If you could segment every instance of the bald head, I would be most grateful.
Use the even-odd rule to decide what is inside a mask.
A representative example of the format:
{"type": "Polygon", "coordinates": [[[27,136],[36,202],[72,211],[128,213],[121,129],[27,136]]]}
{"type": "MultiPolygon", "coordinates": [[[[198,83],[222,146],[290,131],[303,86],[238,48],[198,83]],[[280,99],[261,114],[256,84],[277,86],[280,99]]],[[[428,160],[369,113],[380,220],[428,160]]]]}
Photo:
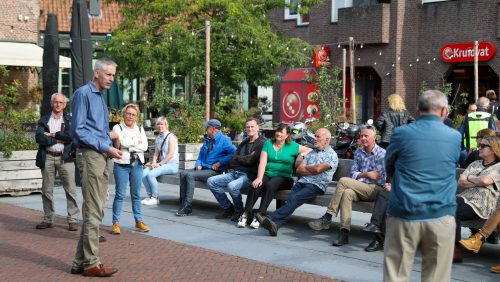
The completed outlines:
{"type": "Polygon", "coordinates": [[[320,128],[316,131],[315,136],[315,147],[319,150],[323,150],[327,148],[330,145],[331,135],[330,131],[326,128],[320,128]]]}
{"type": "Polygon", "coordinates": [[[480,97],[476,102],[478,110],[480,110],[484,111],[488,110],[489,106],[489,102],[490,100],[486,97],[480,97]]]}

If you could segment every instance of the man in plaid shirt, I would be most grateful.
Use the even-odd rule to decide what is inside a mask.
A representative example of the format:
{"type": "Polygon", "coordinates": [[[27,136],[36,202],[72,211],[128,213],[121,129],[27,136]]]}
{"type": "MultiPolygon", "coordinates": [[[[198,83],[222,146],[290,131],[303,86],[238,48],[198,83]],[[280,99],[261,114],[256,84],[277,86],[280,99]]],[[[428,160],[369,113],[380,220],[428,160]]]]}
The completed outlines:
{"type": "Polygon", "coordinates": [[[361,141],[363,146],[357,150],[354,155],[354,160],[350,177],[343,177],[338,182],[334,196],[330,202],[326,213],[320,218],[312,221],[308,223],[309,227],[315,230],[329,229],[332,223],[331,220],[333,216],[337,216],[339,210],[341,215],[340,220],[340,232],[338,238],[332,242],[332,246],[341,246],[348,243],[348,234],[350,229],[352,209],[352,202],[357,201],[374,201],[378,192],[382,190],[385,184],[386,176],[384,161],[385,155],[385,150],[376,144],[375,140],[376,136],[376,129],[372,126],[363,126],[361,133],[361,141]]]}

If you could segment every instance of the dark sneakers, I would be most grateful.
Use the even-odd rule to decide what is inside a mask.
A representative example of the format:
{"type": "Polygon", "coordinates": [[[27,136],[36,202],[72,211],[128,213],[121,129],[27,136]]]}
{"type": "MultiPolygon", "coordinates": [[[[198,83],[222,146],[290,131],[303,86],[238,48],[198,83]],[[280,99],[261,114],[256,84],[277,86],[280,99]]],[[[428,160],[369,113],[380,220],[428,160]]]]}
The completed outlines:
{"type": "Polygon", "coordinates": [[[44,222],[39,223],[41,224],[36,225],[36,229],[42,229],[53,228],[53,224],[52,223],[44,222]]]}
{"type": "Polygon", "coordinates": [[[270,218],[266,216],[262,216],[262,227],[269,231],[270,236],[277,236],[278,228],[275,222],[270,219],[270,218]]]}
{"type": "Polygon", "coordinates": [[[78,231],[79,227],[78,223],[69,223],[68,226],[68,230],[71,231],[78,231]]]}
{"type": "Polygon", "coordinates": [[[192,211],[191,207],[183,207],[176,212],[176,216],[177,216],[181,217],[190,215],[192,212],[192,211]]]}
{"type": "Polygon", "coordinates": [[[383,242],[381,242],[377,240],[373,240],[365,249],[366,252],[374,252],[379,250],[383,250],[383,242]]]}
{"type": "Polygon", "coordinates": [[[381,234],[382,232],[380,228],[376,225],[372,223],[369,223],[361,230],[372,233],[381,234]]]}
{"type": "Polygon", "coordinates": [[[333,246],[342,246],[346,244],[348,244],[348,235],[349,231],[345,229],[342,228],[340,231],[339,235],[336,240],[335,239],[332,243],[333,246]]]}
{"type": "Polygon", "coordinates": [[[215,216],[215,219],[223,219],[232,218],[234,215],[235,214],[234,207],[231,205],[229,208],[225,209],[220,213],[215,216]]]}

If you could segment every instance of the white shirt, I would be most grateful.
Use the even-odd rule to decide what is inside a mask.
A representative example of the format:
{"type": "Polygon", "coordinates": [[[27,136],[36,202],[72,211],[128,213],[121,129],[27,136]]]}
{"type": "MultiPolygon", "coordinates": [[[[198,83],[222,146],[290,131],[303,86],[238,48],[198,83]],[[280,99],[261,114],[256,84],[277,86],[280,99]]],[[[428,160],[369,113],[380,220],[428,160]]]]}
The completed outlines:
{"type": "MultiPolygon", "coordinates": [[[[52,112],[48,122],[50,133],[55,133],[61,131],[61,125],[64,124],[64,121],[62,113],[59,118],[56,118],[55,114],[52,112]]],[[[64,148],[64,144],[62,143],[57,143],[47,148],[48,151],[55,152],[63,152],[64,148]]]]}
{"type": "Polygon", "coordinates": [[[114,158],[113,161],[120,164],[130,164],[130,153],[135,151],[138,155],[140,160],[144,165],[144,152],[148,150],[148,144],[147,137],[143,128],[141,128],[135,125],[131,128],[128,127],[122,122],[113,127],[113,132],[117,133],[119,137],[120,143],[120,150],[123,154],[121,159],[114,158]]]}

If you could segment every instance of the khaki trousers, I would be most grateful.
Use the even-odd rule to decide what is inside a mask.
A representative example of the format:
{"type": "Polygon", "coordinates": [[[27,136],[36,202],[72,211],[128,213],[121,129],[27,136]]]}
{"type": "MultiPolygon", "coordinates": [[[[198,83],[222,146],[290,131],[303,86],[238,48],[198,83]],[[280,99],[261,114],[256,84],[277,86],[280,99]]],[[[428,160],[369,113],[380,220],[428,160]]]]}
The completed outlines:
{"type": "Polygon", "coordinates": [[[344,177],[339,180],[337,185],[334,197],[331,200],[326,212],[336,217],[340,208],[340,228],[343,229],[350,230],[352,214],[352,202],[363,201],[374,201],[378,192],[381,187],[375,184],[367,184],[351,178],[344,177]]]}
{"type": "Polygon", "coordinates": [[[76,198],[76,188],[74,176],[74,162],[64,162],[62,156],[56,157],[47,154],[44,167],[42,171],[42,200],[44,212],[44,216],[43,221],[49,223],[53,223],[54,213],[53,191],[56,173],[58,173],[65,191],[67,203],[67,219],[68,223],[77,223],[80,214],[76,198]]]}
{"type": "Polygon", "coordinates": [[[489,218],[481,229],[480,232],[485,238],[489,236],[496,228],[499,233],[500,231],[500,207],[498,207],[495,211],[489,218]]]}
{"type": "Polygon", "coordinates": [[[408,221],[388,216],[386,223],[386,233],[384,246],[384,281],[410,281],[416,248],[420,248],[422,259],[421,281],[428,282],[432,281],[439,282],[450,281],[451,277],[451,270],[454,247],[455,220],[453,216],[447,216],[435,221],[422,222],[408,221]]]}
{"type": "Polygon", "coordinates": [[[99,226],[102,222],[104,212],[103,210],[107,195],[109,173],[108,167],[110,160],[103,154],[87,148],[80,148],[77,152],[77,164],[82,180],[83,209],[85,214],[82,225],[81,232],[73,264],[74,268],[82,267],[86,269],[94,267],[100,264],[99,256],[99,226]]]}

